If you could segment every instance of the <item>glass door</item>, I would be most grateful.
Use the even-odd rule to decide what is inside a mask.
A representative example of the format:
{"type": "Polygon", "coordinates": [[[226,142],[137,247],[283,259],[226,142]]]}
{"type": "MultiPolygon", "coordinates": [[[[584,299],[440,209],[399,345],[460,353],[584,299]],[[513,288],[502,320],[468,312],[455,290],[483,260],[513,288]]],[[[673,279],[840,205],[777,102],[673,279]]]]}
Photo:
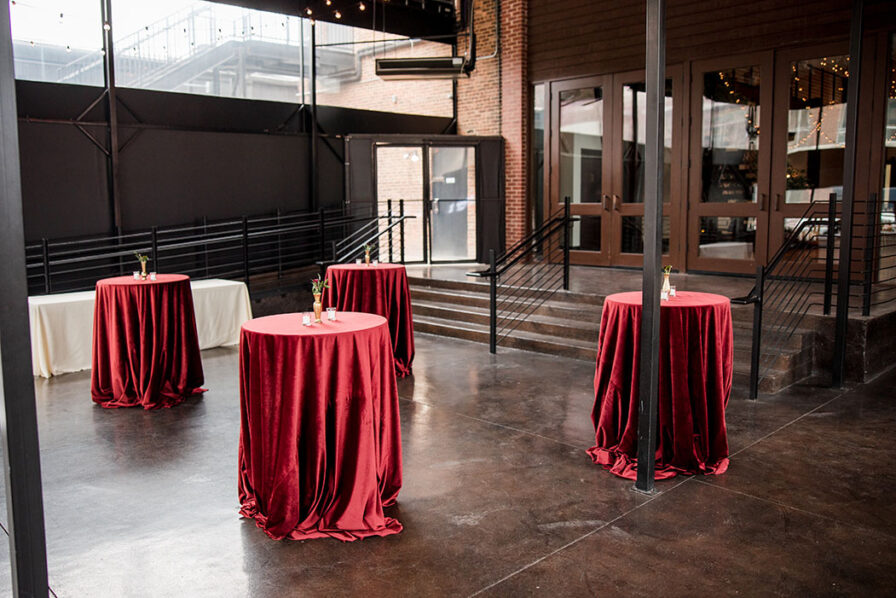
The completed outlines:
{"type": "Polygon", "coordinates": [[[738,60],[696,62],[692,67],[690,153],[688,268],[700,270],[753,273],[757,264],[765,263],[769,213],[769,178],[771,145],[767,140],[770,125],[772,98],[772,57],[769,53],[742,57],[738,60]]]}
{"type": "Polygon", "coordinates": [[[572,214],[578,217],[572,228],[570,258],[573,264],[604,265],[609,264],[610,246],[608,240],[610,224],[606,217],[610,212],[612,167],[606,153],[606,134],[611,128],[608,87],[603,76],[551,83],[551,130],[558,132],[551,135],[551,148],[550,213],[561,208],[564,197],[570,197],[572,214]]]}
{"type": "Polygon", "coordinates": [[[429,197],[428,216],[430,233],[431,261],[436,262],[474,260],[476,255],[476,214],[475,210],[476,194],[475,146],[430,146],[429,151],[429,197]]]}
{"type": "MultiPolygon", "coordinates": [[[[647,97],[643,71],[613,76],[614,111],[612,138],[614,151],[612,152],[613,178],[609,219],[611,231],[610,262],[615,265],[641,266],[643,262],[644,233],[644,198],[647,97]]],[[[662,251],[664,255],[670,254],[670,235],[672,230],[678,228],[678,217],[673,212],[673,205],[678,205],[677,196],[680,183],[680,169],[677,165],[680,145],[675,119],[673,91],[673,80],[680,72],[673,68],[668,70],[672,78],[667,79],[665,92],[663,222],[662,251]]]]}
{"type": "MultiPolygon", "coordinates": [[[[387,212],[388,200],[392,200],[393,213],[398,214],[398,199],[404,200],[404,211],[406,215],[415,217],[405,221],[404,229],[405,247],[405,263],[418,263],[426,261],[428,256],[427,237],[425,233],[424,162],[426,155],[423,145],[375,145],[376,159],[375,163],[376,173],[377,205],[378,213],[383,214],[387,212]]],[[[397,237],[393,249],[395,262],[400,260],[397,237]]],[[[388,252],[388,247],[380,247],[380,255],[385,256],[388,252]]],[[[387,222],[381,221],[380,227],[388,226],[387,222]]]]}
{"type": "MultiPolygon", "coordinates": [[[[776,84],[774,148],[772,171],[772,198],[768,253],[774,253],[805,212],[809,203],[816,202],[815,213],[826,214],[830,193],[836,193],[838,200],[842,200],[844,159],[846,132],[846,103],[849,78],[849,59],[845,44],[781,52],[776,57],[776,84]]],[[[817,245],[817,239],[807,239],[807,249],[817,245]]]]}

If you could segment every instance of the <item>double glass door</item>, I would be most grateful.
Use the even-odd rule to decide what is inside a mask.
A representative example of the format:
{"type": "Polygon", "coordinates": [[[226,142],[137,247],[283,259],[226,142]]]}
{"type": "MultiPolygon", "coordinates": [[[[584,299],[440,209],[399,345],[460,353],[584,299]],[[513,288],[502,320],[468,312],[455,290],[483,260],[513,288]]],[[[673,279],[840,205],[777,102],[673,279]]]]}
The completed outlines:
{"type": "MultiPolygon", "coordinates": [[[[476,198],[475,145],[438,145],[432,144],[410,145],[379,144],[375,146],[377,203],[381,214],[386,212],[389,199],[394,213],[398,213],[398,199],[404,200],[405,214],[415,217],[405,222],[405,261],[409,263],[424,263],[472,261],[476,254],[476,198]]],[[[384,220],[381,226],[388,226],[384,220]]]]}
{"type": "MultiPolygon", "coordinates": [[[[570,197],[572,214],[578,217],[572,229],[571,261],[578,264],[640,266],[643,260],[643,243],[646,118],[646,93],[643,70],[609,76],[558,82],[551,85],[551,129],[558,133],[551,136],[551,212],[560,209],[563,198],[570,197]]],[[[678,69],[669,69],[665,92],[665,132],[663,208],[663,254],[674,260],[675,248],[670,246],[671,231],[677,226],[678,216],[672,209],[680,182],[679,145],[676,102],[678,69]]]]}
{"type": "MultiPolygon", "coordinates": [[[[689,269],[752,273],[758,264],[765,264],[814,200],[822,212],[831,192],[842,195],[848,57],[840,46],[829,46],[743,56],[722,61],[697,62],[692,65],[688,245],[688,265],[689,269]]],[[[809,252],[818,239],[806,239],[809,252]]]]}

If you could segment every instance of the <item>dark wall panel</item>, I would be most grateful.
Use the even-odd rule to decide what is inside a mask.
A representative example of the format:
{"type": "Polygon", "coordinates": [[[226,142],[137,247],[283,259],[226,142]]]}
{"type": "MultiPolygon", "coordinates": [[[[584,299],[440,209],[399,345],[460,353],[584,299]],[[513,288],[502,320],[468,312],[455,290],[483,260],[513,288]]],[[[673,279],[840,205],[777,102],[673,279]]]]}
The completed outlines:
{"type": "Polygon", "coordinates": [[[123,225],[124,230],[144,229],[154,225],[169,225],[193,222],[204,216],[213,220],[272,212],[279,208],[285,211],[309,210],[307,174],[308,140],[306,136],[275,136],[247,134],[146,130],[121,153],[122,168],[120,181],[123,225]]]}
{"type": "Polygon", "coordinates": [[[75,127],[19,122],[19,136],[24,212],[25,238],[30,242],[46,237],[51,239],[103,233],[108,232],[112,220],[107,191],[105,155],[75,127]]]}
{"type": "MultiPolygon", "coordinates": [[[[684,61],[838,40],[848,39],[852,0],[805,0],[745,2],[741,0],[667,0],[666,6],[667,61],[672,65],[684,61]]],[[[645,4],[641,2],[620,2],[612,0],[530,0],[528,8],[528,63],[531,82],[644,69],[645,49],[645,4]]],[[[887,31],[896,27],[896,13],[892,0],[868,0],[865,19],[866,31],[887,31]]]]}
{"type": "Polygon", "coordinates": [[[330,138],[326,139],[320,138],[319,143],[319,177],[318,182],[320,207],[331,209],[340,207],[344,201],[344,180],[345,176],[344,159],[344,141],[340,138],[330,138]]]}

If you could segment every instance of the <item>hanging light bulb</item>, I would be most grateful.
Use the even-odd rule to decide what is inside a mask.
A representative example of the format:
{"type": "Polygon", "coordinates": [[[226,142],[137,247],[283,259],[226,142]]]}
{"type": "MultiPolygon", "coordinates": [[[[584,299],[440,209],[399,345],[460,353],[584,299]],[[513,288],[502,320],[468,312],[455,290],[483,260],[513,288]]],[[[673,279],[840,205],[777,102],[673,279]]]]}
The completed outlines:
{"type": "Polygon", "coordinates": [[[366,10],[366,6],[364,2],[360,2],[359,5],[359,9],[360,11],[364,11],[366,10]]]}
{"type": "Polygon", "coordinates": [[[311,16],[312,14],[312,10],[310,7],[306,7],[305,11],[306,15],[311,16]]]}
{"type": "Polygon", "coordinates": [[[327,6],[331,6],[332,2],[331,0],[326,0],[326,4],[327,6]]]}
{"type": "Polygon", "coordinates": [[[334,13],[334,17],[337,19],[341,19],[342,17],[341,11],[337,10],[334,13]]]}

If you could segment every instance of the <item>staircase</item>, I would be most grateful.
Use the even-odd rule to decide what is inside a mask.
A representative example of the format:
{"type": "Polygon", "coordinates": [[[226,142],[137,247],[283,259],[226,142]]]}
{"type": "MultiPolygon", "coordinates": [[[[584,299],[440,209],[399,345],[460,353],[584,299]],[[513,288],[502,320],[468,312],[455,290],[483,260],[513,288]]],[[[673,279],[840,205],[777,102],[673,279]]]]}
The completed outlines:
{"type": "MultiPolygon", "coordinates": [[[[597,340],[604,296],[560,291],[540,306],[501,342],[500,346],[573,358],[592,362],[596,360],[597,340]]],[[[409,276],[415,332],[419,332],[465,339],[485,344],[483,351],[488,351],[489,333],[489,287],[487,282],[442,280],[409,276]]],[[[807,328],[796,331],[773,361],[760,386],[761,392],[774,393],[810,375],[813,367],[815,332],[807,328]]],[[[734,336],[734,385],[746,387],[749,382],[752,323],[752,306],[732,305],[734,336]]]]}

